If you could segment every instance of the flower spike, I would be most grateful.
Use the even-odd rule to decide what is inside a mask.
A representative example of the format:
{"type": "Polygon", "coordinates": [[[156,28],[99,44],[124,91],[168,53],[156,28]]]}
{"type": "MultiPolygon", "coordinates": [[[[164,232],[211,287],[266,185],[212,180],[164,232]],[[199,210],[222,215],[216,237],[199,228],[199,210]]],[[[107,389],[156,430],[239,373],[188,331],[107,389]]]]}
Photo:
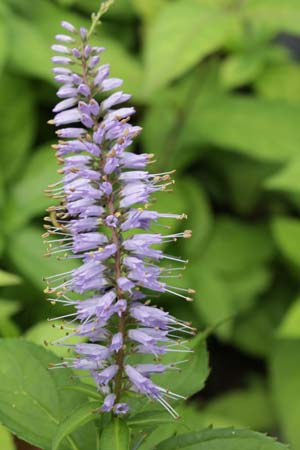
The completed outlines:
{"type": "Polygon", "coordinates": [[[164,253],[156,245],[192,237],[190,230],[174,234],[162,234],[151,230],[165,219],[184,220],[185,214],[161,213],[147,209],[153,193],[167,190],[173,182],[171,178],[173,171],[155,174],[148,173],[147,167],[152,161],[153,155],[132,153],[129,149],[135,137],[141,132],[141,128],[130,123],[135,108],[127,105],[130,95],[121,91],[105,94],[121,86],[123,80],[109,77],[110,67],[100,61],[105,48],[90,45],[89,40],[96,23],[112,1],[107,1],[99,14],[95,16],[91,30],[78,29],[69,22],[62,21],[63,32],[56,35],[57,43],[51,47],[57,55],[53,56],[55,80],[60,84],[57,94],[59,101],[53,109],[54,117],[49,123],[59,127],[56,132],[60,140],[53,146],[60,167],[61,181],[50,186],[46,193],[59,201],[59,205],[48,208],[50,215],[46,220],[44,237],[48,247],[47,254],[56,254],[59,258],[77,259],[82,263],[79,267],[47,279],[47,290],[52,304],[58,303],[69,308],[60,318],[65,320],[63,327],[68,334],[56,341],[57,345],[67,346],[74,354],[53,367],[60,368],[69,367],[89,371],[98,388],[105,396],[101,411],[122,415],[128,412],[129,406],[122,402],[122,393],[129,390],[142,394],[160,403],[175,418],[177,414],[170,402],[182,397],[157,385],[151,379],[152,375],[178,369],[176,364],[163,364],[160,357],[169,352],[188,352],[185,337],[195,333],[189,323],[176,319],[167,312],[151,304],[151,295],[167,293],[188,301],[193,290],[176,287],[168,279],[178,278],[183,267],[159,266],[163,259],[185,264],[182,259],[164,253]],[[132,362],[132,354],[148,355],[151,361],[138,364],[132,362]],[[84,338],[85,342],[68,345],[68,338],[74,336],[84,338]]]}

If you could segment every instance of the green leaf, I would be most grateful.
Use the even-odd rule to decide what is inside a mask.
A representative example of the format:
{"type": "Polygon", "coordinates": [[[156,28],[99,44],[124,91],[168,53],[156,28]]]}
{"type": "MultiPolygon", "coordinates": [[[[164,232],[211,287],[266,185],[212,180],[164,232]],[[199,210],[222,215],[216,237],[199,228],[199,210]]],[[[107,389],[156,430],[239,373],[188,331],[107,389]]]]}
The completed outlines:
{"type": "Polygon", "coordinates": [[[290,160],[281,168],[272,175],[267,178],[264,183],[264,187],[269,190],[279,191],[286,192],[299,195],[300,191],[299,179],[300,175],[300,157],[295,157],[290,160]]]}
{"type": "Polygon", "coordinates": [[[184,229],[191,229],[193,233],[192,238],[185,240],[182,246],[187,257],[192,260],[194,256],[198,255],[206,244],[213,227],[213,218],[209,200],[203,187],[191,178],[183,178],[180,182],[178,187],[182,196],[185,200],[185,205],[184,212],[188,215],[188,219],[184,223],[184,229]]]}
{"type": "Polygon", "coordinates": [[[22,274],[28,278],[37,288],[42,289],[46,287],[43,278],[57,273],[64,272],[77,266],[73,260],[62,261],[58,262],[54,257],[49,257],[43,256],[46,250],[46,246],[43,243],[40,230],[33,227],[28,227],[18,232],[11,241],[8,251],[11,259],[18,268],[22,274]]]}
{"type": "Polygon", "coordinates": [[[174,3],[167,4],[151,25],[147,38],[145,49],[145,93],[148,97],[152,92],[179,77],[207,55],[222,47],[237,24],[235,17],[231,13],[222,10],[216,5],[203,5],[199,0],[181,0],[174,3]]]}
{"type": "Polygon", "coordinates": [[[0,286],[8,286],[20,284],[21,280],[21,278],[17,275],[0,270],[0,286]]]}
{"type": "MultiPolygon", "coordinates": [[[[174,372],[170,371],[154,376],[153,377],[154,382],[163,387],[183,396],[189,397],[202,389],[209,373],[208,360],[208,356],[206,348],[204,335],[199,334],[184,345],[187,347],[189,351],[176,353],[177,352],[171,352],[161,357],[161,362],[164,364],[174,363],[187,360],[187,362],[180,364],[180,376],[174,377],[174,372]]],[[[152,359],[146,355],[142,356],[132,356],[131,364],[137,363],[152,362],[152,359]]]]}
{"type": "Polygon", "coordinates": [[[282,2],[279,0],[250,0],[243,5],[243,12],[247,18],[256,27],[258,27],[273,34],[284,31],[294,32],[298,33],[298,26],[300,19],[300,5],[298,0],[290,0],[286,2],[282,2]]]}
{"type": "Polygon", "coordinates": [[[0,315],[1,319],[5,318],[9,318],[15,314],[20,310],[20,303],[15,301],[10,300],[0,299],[0,315]]]}
{"type": "MultiPolygon", "coordinates": [[[[83,26],[89,27],[90,21],[63,8],[61,8],[46,0],[32,0],[31,5],[30,12],[26,11],[26,19],[13,17],[10,24],[12,38],[11,47],[11,57],[12,63],[18,70],[30,75],[38,77],[47,81],[53,82],[53,75],[51,69],[51,63],[50,59],[53,54],[50,47],[53,42],[55,34],[59,32],[60,28],[59,23],[63,18],[78,27],[83,26]]],[[[141,78],[142,74],[140,65],[132,55],[116,40],[105,32],[101,26],[94,40],[95,44],[107,47],[107,55],[104,55],[102,61],[110,63],[112,76],[116,76],[125,80],[124,84],[124,88],[135,95],[139,93],[141,85],[141,78]]]]}
{"type": "Polygon", "coordinates": [[[69,390],[79,392],[85,395],[86,397],[95,399],[99,401],[103,398],[102,394],[98,391],[97,390],[95,386],[90,385],[83,383],[75,385],[67,385],[62,387],[63,390],[69,390]]]}
{"type": "Polygon", "coordinates": [[[12,67],[18,72],[24,75],[48,81],[52,81],[52,68],[51,57],[53,54],[50,47],[50,43],[30,21],[16,15],[11,15],[10,19],[8,24],[11,38],[10,45],[10,55],[12,67]]]}
{"type": "Polygon", "coordinates": [[[206,263],[213,267],[218,271],[225,274],[239,272],[243,269],[248,269],[270,260],[273,255],[273,244],[268,232],[267,228],[259,224],[254,225],[238,220],[234,220],[228,216],[219,216],[218,220],[215,227],[213,235],[207,249],[206,263]]]}
{"type": "Polygon", "coordinates": [[[291,103],[299,103],[300,99],[300,66],[288,62],[284,64],[274,64],[267,67],[256,81],[255,86],[259,94],[269,99],[274,99],[287,101],[291,103]]]}
{"type": "MultiPolygon", "coordinates": [[[[23,337],[28,341],[39,345],[43,345],[46,340],[50,344],[63,337],[64,337],[66,332],[63,332],[64,326],[64,321],[51,321],[51,324],[48,320],[43,322],[37,323],[27,330],[23,337]]],[[[59,346],[55,344],[51,346],[51,350],[58,356],[63,357],[70,356],[70,349],[67,347],[59,346]]],[[[84,339],[77,336],[72,337],[68,338],[68,343],[73,344],[78,343],[84,341],[84,339]]]]}
{"type": "MultiPolygon", "coordinates": [[[[182,434],[192,430],[198,430],[204,427],[203,415],[201,410],[196,403],[188,403],[184,402],[177,406],[175,405],[177,411],[180,416],[180,418],[168,423],[163,423],[150,432],[147,427],[142,429],[145,430],[144,439],[139,448],[139,450],[152,450],[164,439],[170,438],[175,434],[182,434]]],[[[166,412],[165,412],[165,420],[170,415],[166,412]]]]}
{"type": "Polygon", "coordinates": [[[223,82],[226,87],[232,88],[247,84],[253,81],[259,75],[263,68],[264,61],[262,56],[256,48],[255,51],[232,55],[226,59],[222,66],[221,71],[221,77],[223,82]]]}
{"type": "Polygon", "coordinates": [[[7,19],[6,8],[2,6],[4,5],[0,5],[0,75],[5,64],[7,55],[8,43],[7,29],[6,22],[7,19]]]}
{"type": "Polygon", "coordinates": [[[1,444],[5,450],[16,450],[16,449],[12,435],[9,432],[6,428],[1,425],[0,426],[0,440],[1,444]]]}
{"type": "MultiPolygon", "coordinates": [[[[59,370],[50,370],[46,367],[51,363],[57,363],[61,362],[55,355],[39,346],[22,340],[12,339],[0,340],[0,356],[1,360],[0,375],[1,394],[0,405],[0,420],[6,427],[20,438],[46,450],[51,450],[51,440],[59,424],[65,420],[73,410],[86,401],[86,397],[81,394],[60,389],[63,385],[70,384],[70,377],[72,373],[69,369],[59,370]]],[[[62,450],[89,450],[96,447],[96,435],[94,426],[89,423],[81,433],[76,433],[62,445],[62,450]]]]}
{"type": "Polygon", "coordinates": [[[95,409],[99,409],[99,402],[90,402],[83,405],[81,405],[74,411],[59,425],[55,434],[53,437],[51,450],[58,450],[62,441],[76,430],[89,422],[94,421],[97,417],[95,413],[95,409]]]}
{"type": "Polygon", "coordinates": [[[267,429],[271,429],[274,425],[275,421],[271,400],[266,389],[260,382],[257,382],[246,389],[238,389],[230,391],[211,400],[208,404],[201,412],[205,426],[209,427],[212,423],[216,427],[232,426],[247,427],[262,431],[267,429]]]}
{"type": "Polygon", "coordinates": [[[1,167],[5,167],[3,173],[3,177],[7,180],[16,174],[23,164],[27,153],[31,146],[35,129],[35,112],[32,91],[31,87],[27,81],[10,74],[6,74],[1,77],[0,94],[1,99],[0,112],[1,117],[0,130],[0,144],[1,148],[0,159],[1,167]],[[21,125],[16,130],[16,124],[23,124],[21,125]]]}
{"type": "Polygon", "coordinates": [[[225,96],[220,95],[216,98],[210,98],[206,100],[200,97],[194,102],[184,129],[182,141],[185,145],[195,145],[206,142],[224,150],[234,151],[262,161],[283,162],[297,155],[297,146],[300,139],[300,105],[284,103],[280,101],[261,99],[256,99],[239,95],[225,96]]]}
{"type": "Polygon", "coordinates": [[[266,228],[259,225],[254,226],[241,221],[236,221],[224,216],[219,216],[219,220],[217,221],[204,250],[192,263],[187,266],[186,275],[191,287],[199,293],[195,297],[194,308],[209,326],[214,326],[221,322],[225,322],[217,328],[217,333],[224,337],[229,337],[233,324],[232,319],[239,312],[247,310],[254,302],[256,298],[270,283],[270,273],[264,265],[273,257],[273,245],[266,228]]]}
{"type": "Polygon", "coordinates": [[[260,357],[264,357],[269,354],[272,349],[274,337],[276,333],[276,329],[280,324],[288,306],[295,299],[295,288],[291,283],[289,278],[277,278],[271,288],[262,295],[251,309],[244,314],[238,316],[235,322],[232,337],[232,342],[239,348],[246,352],[260,357]]]}
{"type": "Polygon", "coordinates": [[[277,331],[277,338],[285,338],[289,339],[293,338],[300,339],[300,302],[298,298],[297,300],[292,303],[285,315],[277,331]]]}
{"type": "Polygon", "coordinates": [[[146,2],[143,0],[131,0],[133,7],[136,12],[144,21],[148,22],[153,20],[159,13],[162,8],[162,7],[166,5],[167,0],[153,0],[150,2],[146,2]]]}
{"type": "Polygon", "coordinates": [[[270,368],[272,392],[277,416],[279,420],[281,430],[285,438],[291,445],[291,449],[298,450],[300,443],[300,431],[299,427],[300,413],[300,401],[299,397],[296,393],[300,391],[300,380],[299,375],[300,365],[299,361],[300,339],[283,339],[273,343],[273,350],[271,354],[270,368]]]}
{"type": "Polygon", "coordinates": [[[210,429],[201,431],[197,433],[191,433],[178,436],[165,440],[157,446],[157,450],[230,450],[282,450],[287,449],[287,447],[262,434],[252,431],[229,428],[230,429],[210,429]]]}
{"type": "Polygon", "coordinates": [[[15,183],[10,195],[8,209],[6,214],[10,230],[14,229],[21,226],[31,218],[38,214],[42,214],[52,201],[47,198],[43,192],[49,185],[58,181],[60,177],[57,173],[57,162],[50,147],[50,143],[43,145],[36,150],[25,169],[20,179],[15,183]],[[26,208],[23,207],[26,203],[26,208]]]}
{"type": "Polygon", "coordinates": [[[299,220],[290,217],[286,217],[282,216],[274,219],[272,223],[272,232],[276,243],[279,249],[284,256],[293,264],[299,269],[300,263],[300,224],[299,220]]]}
{"type": "Polygon", "coordinates": [[[129,441],[130,443],[129,434],[129,429],[124,421],[118,418],[114,418],[108,426],[106,426],[102,432],[100,439],[100,450],[129,450],[129,441]]]}
{"type": "Polygon", "coordinates": [[[143,429],[147,427],[156,426],[164,424],[174,423],[174,419],[170,415],[166,415],[166,413],[161,411],[156,410],[152,411],[141,412],[129,418],[127,422],[128,426],[131,428],[137,427],[139,430],[143,429]]]}
{"type": "Polygon", "coordinates": [[[198,392],[202,389],[209,374],[208,359],[208,354],[206,348],[204,335],[200,334],[192,339],[186,346],[195,353],[173,353],[171,352],[161,358],[163,364],[173,363],[184,360],[188,360],[188,362],[180,365],[181,372],[179,377],[174,377],[174,373],[170,371],[164,373],[153,377],[153,380],[161,386],[183,396],[189,397],[198,392]]]}

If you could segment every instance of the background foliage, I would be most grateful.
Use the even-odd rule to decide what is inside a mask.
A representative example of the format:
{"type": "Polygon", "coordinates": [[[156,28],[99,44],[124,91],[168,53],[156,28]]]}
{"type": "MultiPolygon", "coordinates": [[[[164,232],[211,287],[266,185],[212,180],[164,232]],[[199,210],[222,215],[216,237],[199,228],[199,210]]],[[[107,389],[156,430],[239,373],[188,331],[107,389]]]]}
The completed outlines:
{"type": "MultiPolygon", "coordinates": [[[[250,427],[277,436],[296,450],[300,448],[300,306],[299,302],[300,214],[300,68],[296,56],[284,43],[288,36],[296,36],[300,29],[300,0],[116,0],[98,34],[99,42],[108,49],[103,60],[111,62],[112,75],[125,78],[124,90],[133,93],[133,101],[138,111],[136,121],[142,122],[144,130],[136,150],[157,153],[156,170],[177,169],[175,193],[157,197],[157,207],[172,212],[188,212],[188,228],[193,228],[194,238],[173,250],[191,261],[184,278],[198,291],[194,304],[166,302],[178,316],[193,320],[194,325],[208,334],[212,371],[205,389],[181,412],[193,429],[209,425],[250,427]]],[[[0,332],[2,337],[11,338],[23,335],[30,341],[41,344],[45,338],[50,339],[54,332],[44,320],[54,313],[43,299],[43,276],[58,272],[63,264],[42,256],[45,250],[41,240],[43,211],[50,204],[41,191],[56,178],[56,165],[50,145],[53,141],[53,130],[45,123],[50,117],[56,89],[51,73],[50,46],[62,18],[78,24],[87,21],[90,13],[98,7],[99,0],[31,0],[28,8],[28,0],[3,0],[0,4],[0,147],[1,269],[0,332]]],[[[160,426],[142,446],[142,450],[152,449],[157,442],[172,435],[172,426],[165,424],[160,426]]],[[[202,349],[193,374],[196,393],[208,373],[202,349]]],[[[9,433],[2,427],[0,433],[9,450],[14,447],[9,433]]],[[[9,340],[2,349],[0,371],[9,355],[9,340]]],[[[157,448],[182,448],[171,442],[157,448]]],[[[47,444],[31,437],[31,442],[42,446],[47,444]]],[[[0,414],[1,418],[10,429],[15,429],[0,414]]],[[[40,356],[31,354],[37,365],[40,356]]],[[[72,407],[81,400],[72,398],[72,407]]],[[[58,374],[55,382],[63,383],[58,374]]],[[[48,408],[61,408],[58,403],[48,408]]],[[[51,420],[47,434],[51,433],[51,420]]]]}

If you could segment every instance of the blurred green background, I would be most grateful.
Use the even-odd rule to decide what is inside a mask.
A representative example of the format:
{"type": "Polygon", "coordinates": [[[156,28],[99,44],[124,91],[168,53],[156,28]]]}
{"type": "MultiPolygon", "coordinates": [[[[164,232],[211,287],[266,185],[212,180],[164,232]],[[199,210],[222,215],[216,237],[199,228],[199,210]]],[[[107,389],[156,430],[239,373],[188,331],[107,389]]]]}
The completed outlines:
{"type": "MultiPolygon", "coordinates": [[[[195,404],[204,424],[247,426],[270,433],[286,441],[296,450],[300,449],[300,299],[300,68],[299,64],[300,0],[116,0],[98,32],[97,40],[108,49],[102,60],[110,63],[113,76],[124,78],[124,90],[133,94],[132,101],[138,112],[135,120],[145,128],[137,145],[137,151],[155,153],[157,157],[156,170],[177,169],[174,193],[157,198],[157,207],[168,212],[186,212],[189,216],[187,228],[193,228],[194,238],[179,245],[173,252],[191,260],[184,277],[186,283],[198,290],[194,304],[168,302],[171,310],[180,317],[193,320],[195,326],[210,333],[209,344],[212,372],[195,404]]],[[[55,158],[49,144],[55,143],[53,129],[47,125],[55,99],[56,86],[52,79],[50,46],[62,18],[76,24],[87,23],[91,12],[100,6],[97,0],[0,0],[0,149],[1,267],[0,334],[4,337],[24,335],[38,344],[50,336],[51,329],[45,321],[52,312],[44,299],[42,277],[63,270],[63,263],[43,257],[42,218],[49,201],[43,194],[43,189],[57,178],[55,158]]]]}

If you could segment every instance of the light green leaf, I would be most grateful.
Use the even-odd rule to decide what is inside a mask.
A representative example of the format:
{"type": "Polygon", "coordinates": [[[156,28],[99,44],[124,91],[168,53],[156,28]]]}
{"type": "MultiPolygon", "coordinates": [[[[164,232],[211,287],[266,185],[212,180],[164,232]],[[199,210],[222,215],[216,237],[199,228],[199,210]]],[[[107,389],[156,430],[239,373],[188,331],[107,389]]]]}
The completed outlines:
{"type": "MultiPolygon", "coordinates": [[[[180,418],[172,421],[171,423],[163,423],[150,432],[146,427],[145,438],[141,445],[140,444],[139,450],[152,450],[163,440],[171,437],[175,434],[182,434],[192,430],[198,430],[204,427],[204,420],[203,414],[201,410],[196,403],[188,403],[184,402],[177,406],[175,405],[177,411],[180,416],[180,418]]],[[[165,413],[164,418],[167,419],[169,415],[166,411],[165,413]]]]}
{"type": "Polygon", "coordinates": [[[114,418],[108,426],[106,426],[102,432],[100,439],[100,450],[129,450],[129,444],[130,440],[129,437],[129,430],[125,422],[118,418],[114,418]]]}
{"type": "MultiPolygon", "coordinates": [[[[14,16],[11,22],[11,33],[13,37],[11,44],[11,57],[12,63],[18,70],[23,72],[32,76],[36,76],[45,80],[53,82],[53,75],[51,69],[51,63],[50,59],[53,54],[50,47],[54,40],[54,36],[60,31],[60,23],[63,18],[78,27],[83,26],[89,27],[90,21],[76,14],[59,7],[47,0],[32,0],[31,4],[30,13],[26,10],[26,15],[28,19],[19,18],[18,21],[14,16]],[[31,57],[35,58],[34,62],[31,57]]],[[[102,61],[111,63],[111,75],[124,79],[124,89],[136,95],[140,91],[141,85],[141,69],[140,65],[132,55],[116,40],[105,32],[101,26],[94,40],[96,44],[107,48],[107,55],[103,56],[102,61]]]]}
{"type": "Polygon", "coordinates": [[[255,82],[255,86],[259,94],[269,99],[274,99],[287,101],[291,103],[299,103],[300,99],[300,69],[299,65],[293,64],[288,62],[284,64],[269,65],[255,82]]]}
{"type": "Polygon", "coordinates": [[[300,367],[299,357],[300,347],[300,339],[283,339],[273,344],[273,350],[271,356],[270,366],[272,393],[274,400],[277,417],[278,417],[281,429],[286,440],[290,443],[293,450],[298,450],[300,443],[300,431],[299,427],[300,415],[300,400],[297,394],[300,389],[300,379],[299,375],[300,367]]]}
{"type": "Polygon", "coordinates": [[[237,152],[262,161],[282,162],[297,155],[300,138],[300,105],[284,103],[280,101],[272,101],[264,99],[256,99],[244,96],[226,96],[218,95],[215,99],[211,98],[207,102],[199,97],[191,109],[190,114],[185,126],[182,141],[186,145],[197,145],[203,141],[222,149],[237,152]]]}
{"type": "Polygon", "coordinates": [[[295,338],[300,339],[300,302],[298,298],[295,302],[293,302],[283,318],[283,319],[277,331],[277,336],[280,338],[289,338],[287,339],[295,338]]]}
{"type": "Polygon", "coordinates": [[[16,285],[21,283],[21,278],[17,275],[0,270],[0,286],[7,286],[16,285]]]}
{"type": "Polygon", "coordinates": [[[230,429],[210,429],[201,431],[197,433],[191,433],[174,437],[164,441],[157,446],[157,450],[230,450],[282,450],[287,449],[287,447],[264,435],[253,431],[228,428],[230,429]]]}
{"type": "Polygon", "coordinates": [[[9,19],[9,29],[11,38],[10,43],[10,53],[11,63],[14,69],[18,72],[22,74],[36,78],[39,78],[48,81],[52,81],[53,77],[51,67],[52,69],[51,57],[53,54],[50,47],[50,43],[30,21],[18,16],[12,15],[9,19]]]}
{"type": "MultiPolygon", "coordinates": [[[[43,345],[45,341],[50,344],[61,338],[65,336],[66,332],[62,331],[64,328],[64,321],[51,321],[51,323],[48,321],[37,323],[27,330],[23,337],[28,341],[39,345],[43,345]]],[[[59,346],[54,344],[55,345],[51,345],[51,350],[58,356],[63,357],[70,356],[70,352],[68,347],[59,346]]],[[[84,339],[77,336],[68,338],[68,343],[73,344],[78,343],[84,341],[84,339]]]]}
{"type": "Polygon", "coordinates": [[[299,156],[290,159],[285,165],[266,179],[264,183],[264,187],[268,190],[281,191],[299,195],[300,191],[300,185],[299,181],[300,173],[300,160],[299,156]]]}
{"type": "Polygon", "coordinates": [[[25,157],[27,152],[31,146],[35,129],[35,112],[32,91],[31,87],[27,81],[10,74],[6,74],[1,77],[0,92],[1,101],[0,110],[1,119],[0,128],[0,145],[1,149],[0,158],[1,167],[6,168],[3,172],[3,177],[7,180],[18,172],[24,163],[25,157]],[[20,124],[16,129],[16,124],[20,124]]]}
{"type": "Polygon", "coordinates": [[[89,385],[85,383],[80,383],[82,384],[72,385],[67,385],[62,387],[63,390],[69,390],[78,392],[84,394],[86,397],[98,400],[98,402],[103,399],[103,395],[98,391],[97,390],[95,386],[89,385]]]}
{"type": "Polygon", "coordinates": [[[274,219],[272,223],[272,232],[276,243],[279,249],[285,258],[286,258],[298,268],[300,267],[300,224],[299,220],[290,217],[286,217],[282,216],[274,219]]]}
{"type": "Polygon", "coordinates": [[[1,317],[0,322],[0,334],[2,337],[9,338],[19,337],[21,333],[21,331],[18,326],[13,320],[9,318],[6,318],[2,319],[1,317]]]}
{"type": "Polygon", "coordinates": [[[139,16],[143,18],[142,19],[148,23],[149,22],[153,20],[159,13],[162,8],[166,5],[167,1],[168,0],[153,0],[150,2],[146,2],[143,0],[131,0],[131,4],[132,4],[134,9],[139,16]]]}
{"type": "MultiPolygon", "coordinates": [[[[161,362],[164,364],[176,363],[187,359],[187,362],[180,364],[180,376],[174,376],[174,371],[167,371],[163,374],[153,376],[154,382],[166,389],[186,397],[189,397],[201,390],[203,388],[209,373],[208,360],[208,356],[205,343],[205,338],[201,333],[188,342],[185,346],[190,351],[175,353],[177,352],[171,352],[161,357],[161,362]]],[[[151,362],[154,360],[145,355],[143,356],[140,355],[136,356],[132,356],[131,359],[130,364],[151,362]]],[[[176,409],[176,402],[174,406],[176,409]]]]}
{"type": "Polygon", "coordinates": [[[1,5],[0,6],[0,75],[5,64],[6,60],[8,46],[7,45],[8,41],[6,21],[7,19],[7,12],[5,6],[1,5]]]}
{"type": "Polygon", "coordinates": [[[74,260],[62,261],[58,262],[54,257],[48,257],[44,256],[46,248],[41,237],[41,230],[32,227],[28,227],[18,232],[11,241],[8,249],[10,258],[18,268],[22,274],[28,278],[34,285],[40,289],[46,287],[43,278],[57,273],[64,272],[77,266],[74,260]]]}
{"type": "MultiPolygon", "coordinates": [[[[114,2],[114,3],[105,14],[105,18],[117,20],[118,19],[123,21],[129,18],[132,18],[133,12],[133,8],[130,0],[122,0],[121,2],[119,1],[114,2]]],[[[99,0],[88,0],[84,2],[80,0],[72,0],[78,8],[91,14],[99,9],[99,0]]]]}
{"type": "Polygon", "coordinates": [[[156,426],[164,424],[174,423],[174,419],[170,415],[166,415],[166,413],[161,411],[156,410],[152,411],[141,412],[129,418],[127,422],[128,426],[132,428],[136,427],[139,430],[149,427],[156,426]]]}
{"type": "Polygon", "coordinates": [[[12,300],[6,300],[1,298],[0,301],[0,319],[9,318],[15,314],[19,311],[21,307],[20,303],[12,300]]]}
{"type": "Polygon", "coordinates": [[[149,96],[152,92],[180,76],[209,54],[222,47],[237,24],[236,18],[230,13],[220,9],[217,5],[204,5],[196,0],[181,0],[166,5],[151,26],[147,38],[145,49],[145,95],[149,96]]]}
{"type": "Polygon", "coordinates": [[[12,435],[9,432],[6,428],[1,425],[0,426],[0,440],[1,444],[5,450],[16,450],[16,449],[12,435]]]}
{"type": "MultiPolygon", "coordinates": [[[[0,421],[11,431],[22,439],[46,450],[51,450],[51,440],[59,424],[69,416],[70,412],[86,401],[86,397],[81,394],[59,389],[65,385],[71,383],[70,379],[71,371],[67,369],[61,370],[48,370],[49,363],[57,363],[61,362],[55,355],[36,345],[22,340],[12,339],[0,340],[0,356],[1,360],[0,375],[1,394],[0,405],[0,421]]],[[[62,450],[89,450],[96,447],[96,435],[94,426],[90,424],[80,433],[76,433],[62,445],[62,450]]]]}
{"type": "Polygon", "coordinates": [[[88,402],[87,404],[81,405],[74,411],[62,422],[59,425],[56,432],[53,437],[51,450],[58,450],[61,446],[62,441],[76,430],[80,428],[84,425],[92,421],[96,420],[97,416],[95,409],[99,409],[99,402],[88,402]]]}
{"type": "Polygon", "coordinates": [[[255,27],[259,27],[273,34],[285,31],[293,32],[297,33],[299,29],[300,13],[300,5],[298,0],[289,0],[285,2],[281,2],[280,0],[250,0],[243,5],[243,12],[249,21],[250,20],[255,27]]]}
{"type": "Polygon", "coordinates": [[[239,54],[234,54],[227,58],[223,64],[221,68],[221,77],[223,82],[226,87],[231,88],[237,87],[246,84],[253,81],[259,75],[263,68],[264,62],[262,55],[259,53],[258,49],[254,49],[256,50],[251,52],[246,52],[239,54]]]}
{"type": "Polygon", "coordinates": [[[43,145],[37,149],[31,158],[23,173],[21,178],[15,183],[9,199],[8,209],[6,212],[6,220],[8,220],[10,230],[14,229],[21,226],[35,215],[43,213],[44,211],[53,201],[45,196],[44,190],[51,184],[59,180],[59,176],[57,173],[57,164],[53,152],[50,147],[50,143],[43,145]]]}

